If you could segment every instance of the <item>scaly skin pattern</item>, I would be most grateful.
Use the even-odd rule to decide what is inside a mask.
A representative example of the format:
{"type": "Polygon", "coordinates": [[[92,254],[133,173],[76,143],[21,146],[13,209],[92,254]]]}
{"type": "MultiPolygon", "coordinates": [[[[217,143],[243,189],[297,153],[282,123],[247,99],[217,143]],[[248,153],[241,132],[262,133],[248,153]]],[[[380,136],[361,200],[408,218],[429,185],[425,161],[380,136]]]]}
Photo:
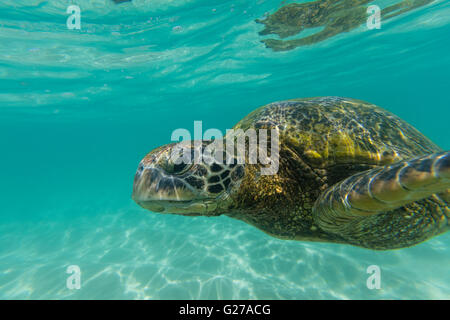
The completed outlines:
{"type": "MultiPolygon", "coordinates": [[[[327,39],[341,33],[350,31],[358,27],[366,22],[368,18],[367,7],[371,4],[372,0],[319,0],[300,4],[294,3],[285,5],[274,13],[263,20],[256,19],[256,22],[265,24],[265,28],[259,35],[277,34],[281,39],[298,34],[306,29],[322,27],[322,30],[314,34],[298,39],[288,40],[266,39],[261,41],[269,48],[275,51],[284,51],[291,50],[297,47],[313,44],[327,39]]],[[[381,21],[385,21],[399,15],[428,4],[435,0],[404,0],[385,8],[381,10],[381,21]]]]}
{"type": "Polygon", "coordinates": [[[278,128],[280,135],[280,158],[279,171],[274,175],[260,175],[260,165],[246,165],[244,178],[236,192],[231,194],[234,203],[229,209],[228,215],[251,224],[273,236],[285,239],[346,243],[368,248],[381,250],[405,247],[419,243],[437,234],[447,231],[449,214],[448,199],[448,191],[369,217],[362,216],[348,224],[338,232],[326,231],[317,224],[312,213],[313,206],[320,195],[331,186],[357,173],[423,155],[441,152],[442,150],[410,125],[389,112],[369,103],[353,99],[333,97],[298,99],[274,103],[257,109],[239,122],[233,129],[249,129],[278,128]]]}

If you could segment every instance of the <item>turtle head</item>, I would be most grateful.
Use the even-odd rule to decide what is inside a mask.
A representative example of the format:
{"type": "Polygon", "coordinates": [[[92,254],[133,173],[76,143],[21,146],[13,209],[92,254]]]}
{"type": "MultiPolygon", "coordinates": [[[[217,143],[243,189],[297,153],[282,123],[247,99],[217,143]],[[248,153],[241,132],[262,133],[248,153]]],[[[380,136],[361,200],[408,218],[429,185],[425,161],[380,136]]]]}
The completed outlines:
{"type": "Polygon", "coordinates": [[[214,146],[211,141],[189,141],[188,143],[184,142],[168,144],[155,149],[148,154],[139,164],[134,181],[132,198],[139,206],[154,212],[169,213],[192,216],[216,216],[227,212],[232,202],[230,195],[237,190],[244,175],[244,169],[243,165],[232,163],[228,164],[229,161],[211,161],[211,157],[205,155],[205,150],[214,146]]]}

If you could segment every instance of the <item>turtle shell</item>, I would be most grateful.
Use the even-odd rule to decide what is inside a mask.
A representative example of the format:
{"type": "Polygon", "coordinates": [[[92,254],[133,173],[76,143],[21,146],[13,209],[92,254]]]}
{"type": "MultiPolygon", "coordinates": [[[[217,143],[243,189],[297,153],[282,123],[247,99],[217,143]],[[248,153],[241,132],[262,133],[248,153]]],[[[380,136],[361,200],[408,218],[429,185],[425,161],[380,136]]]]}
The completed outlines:
{"type": "Polygon", "coordinates": [[[302,159],[314,168],[324,168],[339,165],[348,164],[383,165],[418,156],[441,151],[439,147],[412,126],[393,114],[375,105],[360,100],[336,97],[321,97],[319,98],[295,99],[272,103],[255,110],[240,121],[234,128],[246,130],[251,128],[256,129],[275,127],[279,129],[281,143],[293,148],[302,159]]]}

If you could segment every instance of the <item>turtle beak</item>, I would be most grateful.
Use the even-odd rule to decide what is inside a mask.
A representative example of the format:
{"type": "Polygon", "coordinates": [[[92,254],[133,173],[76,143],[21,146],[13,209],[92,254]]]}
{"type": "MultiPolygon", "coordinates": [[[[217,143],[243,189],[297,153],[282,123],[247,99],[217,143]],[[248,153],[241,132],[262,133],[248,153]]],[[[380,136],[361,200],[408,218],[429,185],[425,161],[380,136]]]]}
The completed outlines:
{"type": "Polygon", "coordinates": [[[145,168],[141,165],[136,173],[134,181],[132,199],[142,207],[154,212],[163,212],[169,208],[177,205],[182,206],[196,199],[196,194],[185,185],[179,178],[172,176],[167,176],[158,168],[145,168]]]}
{"type": "Polygon", "coordinates": [[[208,216],[219,215],[216,211],[217,206],[213,199],[203,197],[197,194],[183,183],[182,180],[174,176],[167,176],[161,169],[152,167],[145,168],[141,165],[136,173],[133,188],[133,192],[132,197],[135,202],[142,207],[153,212],[178,214],[188,216],[208,216]]]}

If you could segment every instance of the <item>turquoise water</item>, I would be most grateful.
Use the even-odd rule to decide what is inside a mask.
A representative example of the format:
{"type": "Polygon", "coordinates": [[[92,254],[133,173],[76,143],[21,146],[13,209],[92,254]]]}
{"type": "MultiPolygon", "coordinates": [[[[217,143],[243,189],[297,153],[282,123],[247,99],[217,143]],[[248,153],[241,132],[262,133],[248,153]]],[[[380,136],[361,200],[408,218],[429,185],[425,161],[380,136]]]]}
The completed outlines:
{"type": "MultiPolygon", "coordinates": [[[[280,0],[215,1],[211,0],[143,0],[117,5],[104,0],[51,1],[0,0],[0,299],[176,299],[437,299],[450,298],[450,233],[414,247],[395,251],[377,252],[344,245],[277,240],[239,221],[228,218],[192,218],[152,213],[141,209],[131,201],[133,176],[140,159],[153,148],[169,142],[172,131],[177,128],[193,129],[193,120],[202,120],[204,128],[227,129],[259,105],[290,98],[332,95],[356,98],[372,102],[393,112],[412,124],[444,149],[450,149],[448,122],[450,109],[450,1],[438,1],[382,24],[381,30],[369,30],[364,26],[317,44],[285,52],[274,52],[264,46],[258,33],[264,26],[253,21],[279,8],[280,0]],[[66,8],[71,3],[79,5],[82,13],[80,30],[68,30],[66,8]],[[66,287],[68,265],[78,265],[81,270],[81,290],[71,290],[66,287]],[[366,284],[370,264],[381,267],[381,290],[369,290],[366,284]]],[[[397,1],[372,1],[381,6],[397,1]]]]}

